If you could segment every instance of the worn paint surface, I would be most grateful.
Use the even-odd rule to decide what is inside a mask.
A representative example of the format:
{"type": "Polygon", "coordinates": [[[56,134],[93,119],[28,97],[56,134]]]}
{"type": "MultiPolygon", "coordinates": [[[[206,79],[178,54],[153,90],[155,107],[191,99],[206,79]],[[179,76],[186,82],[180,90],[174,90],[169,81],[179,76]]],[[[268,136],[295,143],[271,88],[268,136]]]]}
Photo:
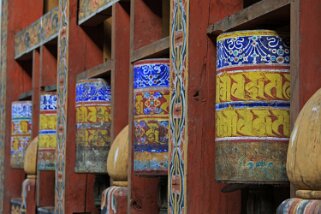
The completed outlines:
{"type": "Polygon", "coordinates": [[[297,198],[292,198],[287,200],[286,200],[279,205],[276,212],[278,214],[301,214],[320,213],[321,211],[321,200],[308,200],[297,198]]]}
{"type": "Polygon", "coordinates": [[[290,134],[290,117],[289,113],[290,105],[290,76],[289,72],[290,50],[286,43],[276,32],[268,30],[256,30],[252,31],[241,31],[222,34],[217,39],[217,51],[216,104],[216,179],[220,181],[241,183],[245,182],[264,183],[287,182],[287,177],[285,171],[285,160],[287,144],[290,134]]]}
{"type": "Polygon", "coordinates": [[[127,204],[128,188],[126,187],[122,187],[112,186],[108,188],[102,193],[101,204],[101,213],[106,214],[126,213],[127,211],[127,204]]]}
{"type": "Polygon", "coordinates": [[[134,170],[136,174],[145,175],[156,175],[167,174],[168,166],[168,135],[169,103],[169,84],[170,72],[168,59],[156,59],[152,60],[144,60],[134,63],[134,127],[135,131],[134,136],[134,170]]]}
{"type": "Polygon", "coordinates": [[[78,23],[81,24],[90,18],[103,10],[104,10],[110,7],[114,4],[120,0],[98,0],[92,1],[84,0],[80,0],[79,3],[79,8],[78,19],[79,19],[78,23]]]}
{"type": "Polygon", "coordinates": [[[76,84],[76,120],[77,124],[76,151],[76,172],[80,172],[105,173],[107,168],[106,164],[106,160],[110,146],[111,140],[111,87],[102,79],[90,79],[81,81],[76,84]]]}
{"type": "Polygon", "coordinates": [[[54,93],[47,93],[45,94],[41,94],[40,99],[40,106],[39,129],[38,153],[37,165],[39,170],[55,170],[56,155],[57,139],[57,95],[54,93]]]}
{"type": "Polygon", "coordinates": [[[21,211],[21,199],[13,199],[10,201],[11,209],[10,207],[11,214],[19,214],[23,213],[21,211]]]}
{"type": "Polygon", "coordinates": [[[4,193],[4,170],[5,163],[4,165],[5,153],[5,139],[6,127],[5,123],[6,113],[5,114],[6,108],[6,83],[7,77],[6,79],[7,61],[7,42],[8,20],[8,0],[0,0],[1,10],[1,20],[0,47],[1,56],[0,61],[0,118],[2,118],[0,121],[0,213],[3,213],[4,193]]]}
{"type": "Polygon", "coordinates": [[[57,37],[58,33],[58,8],[54,8],[46,14],[36,21],[24,29],[18,32],[15,36],[15,58],[18,58],[23,55],[39,47],[53,38],[57,37]]]}
{"type": "Polygon", "coordinates": [[[31,139],[32,129],[32,101],[18,101],[12,103],[11,130],[11,152],[10,163],[13,168],[24,168],[24,157],[25,151],[31,139]]]}
{"type": "Polygon", "coordinates": [[[57,107],[58,105],[57,114],[57,144],[55,178],[55,213],[60,214],[65,213],[65,175],[66,149],[67,127],[67,117],[68,83],[69,61],[68,55],[69,51],[69,1],[59,0],[59,9],[58,13],[59,17],[59,30],[58,41],[57,78],[57,107]]]}
{"type": "Polygon", "coordinates": [[[171,77],[170,82],[171,86],[170,97],[170,120],[169,124],[170,128],[169,137],[169,162],[168,183],[169,187],[168,196],[168,213],[186,213],[186,178],[187,160],[186,156],[187,152],[187,145],[188,141],[187,136],[187,104],[188,106],[187,95],[188,67],[188,48],[189,4],[189,0],[173,0],[171,3],[170,28],[170,60],[171,77]]]}

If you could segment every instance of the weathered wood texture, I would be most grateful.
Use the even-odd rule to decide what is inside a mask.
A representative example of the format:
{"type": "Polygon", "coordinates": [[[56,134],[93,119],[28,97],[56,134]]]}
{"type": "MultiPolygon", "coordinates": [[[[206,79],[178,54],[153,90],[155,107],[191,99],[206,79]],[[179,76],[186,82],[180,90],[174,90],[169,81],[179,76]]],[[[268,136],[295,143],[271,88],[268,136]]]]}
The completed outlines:
{"type": "Polygon", "coordinates": [[[134,23],[134,29],[131,35],[133,38],[133,43],[132,50],[135,50],[149,44],[162,38],[163,37],[162,28],[162,1],[158,0],[131,0],[132,7],[132,11],[134,23]]]}
{"type": "Polygon", "coordinates": [[[77,80],[85,79],[90,78],[105,76],[104,77],[106,76],[111,72],[113,64],[112,60],[108,60],[108,61],[102,64],[100,64],[96,66],[78,74],[77,76],[77,80]]]}
{"type": "Polygon", "coordinates": [[[22,194],[26,194],[25,200],[27,208],[25,209],[26,213],[35,213],[36,211],[36,205],[35,201],[36,195],[36,178],[28,178],[24,181],[23,186],[22,194]]]}
{"type": "Polygon", "coordinates": [[[149,58],[161,57],[169,53],[169,37],[166,37],[151,43],[134,51],[131,58],[131,62],[134,62],[142,59],[149,58]]]}
{"type": "Polygon", "coordinates": [[[31,60],[20,62],[14,61],[14,37],[16,32],[34,21],[42,15],[42,1],[38,0],[33,2],[27,1],[11,0],[13,1],[8,1],[8,38],[7,45],[7,67],[6,112],[6,116],[5,151],[5,169],[4,173],[5,177],[4,184],[5,189],[4,194],[4,198],[3,213],[10,213],[10,199],[21,195],[21,187],[24,177],[24,171],[10,168],[10,149],[11,105],[12,101],[18,100],[19,94],[31,90],[32,88],[31,76],[32,72],[32,64],[31,60]]]}
{"type": "Polygon", "coordinates": [[[220,193],[223,185],[215,182],[215,129],[214,125],[215,117],[213,108],[215,101],[215,64],[216,53],[215,46],[211,40],[205,33],[208,25],[217,21],[241,9],[243,1],[227,0],[223,2],[218,0],[206,0],[201,2],[196,0],[190,0],[189,23],[189,34],[188,47],[189,51],[188,64],[188,126],[187,172],[186,179],[186,198],[185,205],[188,213],[240,213],[241,205],[241,199],[239,191],[232,193],[220,193]]]}
{"type": "Polygon", "coordinates": [[[225,18],[216,23],[209,26],[207,32],[210,34],[218,35],[219,33],[228,31],[233,30],[247,29],[247,30],[260,27],[264,27],[269,29],[284,25],[289,23],[290,17],[290,0],[271,1],[269,0],[263,0],[248,7],[243,10],[225,18]]]}
{"type": "Polygon", "coordinates": [[[321,14],[319,9],[321,8],[321,2],[317,0],[312,0],[308,1],[300,0],[299,17],[299,27],[295,30],[299,30],[299,34],[298,47],[299,55],[297,65],[299,68],[299,96],[292,99],[299,99],[299,105],[301,109],[305,103],[312,95],[315,92],[321,87],[321,63],[320,59],[321,53],[321,43],[317,40],[321,35],[321,29],[319,26],[320,24],[318,20],[321,20],[321,14]]]}
{"type": "Polygon", "coordinates": [[[130,2],[125,2],[123,3],[117,3],[112,7],[113,14],[113,18],[112,25],[114,30],[112,32],[112,56],[114,64],[111,76],[112,94],[112,119],[113,123],[112,128],[112,139],[114,139],[117,135],[128,123],[128,114],[129,98],[128,100],[129,92],[129,75],[130,69],[129,65],[130,53],[130,42],[129,38],[130,34],[130,2]]]}
{"type": "Polygon", "coordinates": [[[40,47],[41,57],[41,79],[40,86],[43,87],[54,85],[56,85],[57,79],[57,45],[46,45],[40,47]]]}

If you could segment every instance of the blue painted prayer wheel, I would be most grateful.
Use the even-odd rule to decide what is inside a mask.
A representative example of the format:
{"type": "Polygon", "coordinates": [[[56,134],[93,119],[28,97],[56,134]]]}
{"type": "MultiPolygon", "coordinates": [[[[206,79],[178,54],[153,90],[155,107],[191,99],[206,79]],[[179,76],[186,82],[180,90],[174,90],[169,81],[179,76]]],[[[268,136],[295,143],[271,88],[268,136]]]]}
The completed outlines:
{"type": "Polygon", "coordinates": [[[168,139],[169,117],[169,101],[170,97],[169,82],[170,74],[169,59],[149,59],[139,61],[134,64],[133,72],[134,78],[134,150],[134,172],[138,175],[154,176],[161,175],[166,175],[168,170],[168,139]]]}
{"type": "Polygon", "coordinates": [[[75,172],[102,173],[106,173],[107,169],[106,162],[111,143],[111,103],[112,99],[111,94],[111,89],[108,83],[102,79],[88,79],[77,82],[76,87],[76,121],[77,125],[76,140],[76,163],[75,172]]]}
{"type": "Polygon", "coordinates": [[[289,48],[281,37],[276,32],[268,30],[251,30],[226,33],[220,35],[217,39],[216,111],[216,179],[223,182],[232,183],[279,183],[288,182],[285,166],[287,149],[290,132],[289,110],[290,106],[290,75],[289,71],[290,55],[289,48]]]}
{"type": "Polygon", "coordinates": [[[24,157],[25,151],[31,139],[32,129],[32,101],[17,101],[12,103],[11,120],[12,127],[11,130],[11,144],[10,159],[11,167],[16,168],[24,168],[24,157]]]}
{"type": "Polygon", "coordinates": [[[40,99],[40,113],[39,126],[38,157],[37,161],[39,170],[55,170],[56,155],[57,137],[57,97],[56,93],[48,93],[50,92],[41,94],[40,99]]]}

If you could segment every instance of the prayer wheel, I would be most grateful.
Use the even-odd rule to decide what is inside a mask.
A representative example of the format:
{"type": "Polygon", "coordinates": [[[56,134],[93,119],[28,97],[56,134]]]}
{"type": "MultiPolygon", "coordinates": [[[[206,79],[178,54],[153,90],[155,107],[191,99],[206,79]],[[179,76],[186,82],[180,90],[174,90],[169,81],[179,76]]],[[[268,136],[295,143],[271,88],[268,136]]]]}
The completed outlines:
{"type": "Polygon", "coordinates": [[[216,99],[216,180],[228,183],[245,183],[270,184],[287,182],[287,178],[285,164],[290,131],[289,111],[290,105],[290,75],[289,71],[290,53],[288,45],[276,32],[269,30],[248,30],[221,34],[217,39],[216,99]]]}
{"type": "Polygon", "coordinates": [[[25,151],[31,139],[32,129],[32,101],[17,101],[12,103],[11,122],[12,125],[11,128],[11,157],[10,159],[11,167],[16,168],[24,168],[24,159],[25,151]]]}
{"type": "Polygon", "coordinates": [[[88,79],[77,82],[76,87],[76,121],[77,125],[76,140],[76,165],[75,170],[76,172],[99,173],[106,173],[106,159],[110,148],[111,140],[111,88],[104,79],[96,78],[98,79],[88,79]]]}
{"type": "Polygon", "coordinates": [[[56,93],[43,93],[40,97],[40,116],[38,142],[39,143],[38,148],[38,170],[55,170],[56,155],[57,135],[57,97],[56,93]]]}
{"type": "Polygon", "coordinates": [[[169,59],[148,59],[135,62],[133,67],[134,83],[134,149],[134,170],[135,174],[149,176],[166,175],[168,170],[168,138],[169,116],[169,101],[170,97],[169,82],[170,74],[169,59]]]}

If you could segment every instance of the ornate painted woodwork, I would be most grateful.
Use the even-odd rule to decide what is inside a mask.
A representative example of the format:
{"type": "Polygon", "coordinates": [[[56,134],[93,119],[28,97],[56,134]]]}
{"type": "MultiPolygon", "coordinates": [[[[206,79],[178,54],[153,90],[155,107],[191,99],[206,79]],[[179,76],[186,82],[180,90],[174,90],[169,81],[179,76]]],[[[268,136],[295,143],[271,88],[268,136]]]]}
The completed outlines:
{"type": "Polygon", "coordinates": [[[56,93],[45,93],[40,95],[40,109],[39,130],[38,153],[38,157],[37,161],[39,170],[55,170],[56,151],[57,141],[57,97],[56,93]]]}
{"type": "Polygon", "coordinates": [[[189,14],[190,0],[174,0],[170,2],[171,13],[170,16],[170,63],[171,74],[170,81],[170,86],[171,90],[170,95],[170,114],[169,118],[170,123],[169,142],[169,157],[168,180],[169,185],[168,192],[168,208],[169,212],[181,214],[182,213],[187,213],[186,203],[185,205],[186,195],[187,155],[188,142],[187,135],[187,107],[188,75],[188,68],[189,46],[188,42],[189,36],[189,14]]]}
{"type": "Polygon", "coordinates": [[[289,114],[290,102],[290,76],[289,72],[290,52],[286,42],[276,32],[268,30],[255,30],[251,31],[241,31],[222,34],[217,39],[217,65],[216,90],[216,180],[234,183],[271,183],[286,182],[285,160],[290,132],[290,118],[289,114]]]}
{"type": "Polygon", "coordinates": [[[81,24],[83,23],[100,12],[110,7],[114,4],[120,0],[98,0],[92,1],[84,0],[80,0],[79,3],[79,8],[78,19],[79,19],[78,23],[81,24]]]}
{"type": "Polygon", "coordinates": [[[21,56],[35,49],[49,41],[58,36],[58,31],[59,27],[58,22],[58,7],[53,9],[24,29],[18,32],[15,36],[15,58],[19,58],[21,56]]]}
{"type": "Polygon", "coordinates": [[[151,59],[135,62],[133,70],[134,74],[134,156],[134,173],[142,175],[166,175],[168,170],[168,137],[169,115],[169,80],[170,76],[169,61],[168,59],[151,59]]]}
{"type": "Polygon", "coordinates": [[[11,116],[11,150],[10,155],[11,153],[10,163],[13,168],[24,168],[24,159],[25,151],[31,139],[32,129],[32,101],[17,101],[12,103],[11,116]]]}
{"type": "Polygon", "coordinates": [[[111,89],[108,83],[102,79],[89,79],[80,81],[76,85],[76,113],[77,131],[76,136],[76,164],[75,171],[78,172],[105,173],[107,168],[106,165],[106,160],[111,142],[111,98],[111,89]]]}
{"type": "Polygon", "coordinates": [[[66,161],[66,152],[67,130],[67,110],[68,91],[69,57],[69,19],[70,15],[69,10],[70,8],[69,1],[59,0],[58,12],[59,18],[58,48],[57,69],[57,96],[58,100],[57,105],[58,106],[57,113],[58,121],[57,119],[57,124],[59,128],[58,132],[57,145],[56,167],[55,172],[55,205],[54,212],[58,214],[65,213],[65,183],[66,161]]]}

